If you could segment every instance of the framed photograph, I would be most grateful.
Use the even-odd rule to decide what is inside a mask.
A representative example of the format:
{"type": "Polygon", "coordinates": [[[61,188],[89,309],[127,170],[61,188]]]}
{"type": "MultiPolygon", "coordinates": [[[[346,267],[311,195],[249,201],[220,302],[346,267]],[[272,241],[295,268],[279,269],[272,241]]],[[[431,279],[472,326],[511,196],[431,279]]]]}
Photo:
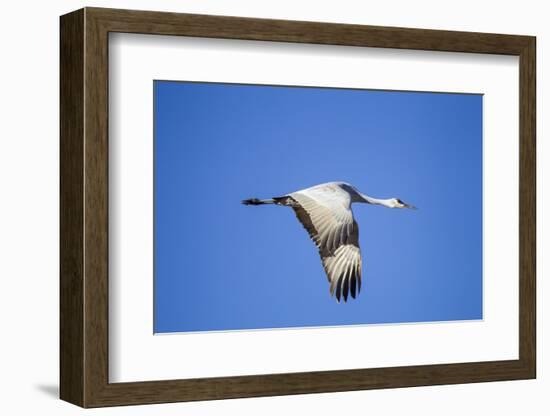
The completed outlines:
{"type": "Polygon", "coordinates": [[[83,407],[92,407],[526,379],[536,377],[535,290],[535,104],[535,37],[91,8],[61,16],[61,352],[61,398],[83,407]]]}

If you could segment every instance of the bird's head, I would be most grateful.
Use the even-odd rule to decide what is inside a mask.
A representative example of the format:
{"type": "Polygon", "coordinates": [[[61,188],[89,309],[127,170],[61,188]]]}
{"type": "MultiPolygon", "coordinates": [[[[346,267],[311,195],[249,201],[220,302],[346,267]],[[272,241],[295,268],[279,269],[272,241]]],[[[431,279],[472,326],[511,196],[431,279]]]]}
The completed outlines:
{"type": "Polygon", "coordinates": [[[393,198],[390,200],[390,204],[391,208],[403,208],[414,209],[416,210],[417,208],[413,205],[408,204],[397,198],[393,198]]]}

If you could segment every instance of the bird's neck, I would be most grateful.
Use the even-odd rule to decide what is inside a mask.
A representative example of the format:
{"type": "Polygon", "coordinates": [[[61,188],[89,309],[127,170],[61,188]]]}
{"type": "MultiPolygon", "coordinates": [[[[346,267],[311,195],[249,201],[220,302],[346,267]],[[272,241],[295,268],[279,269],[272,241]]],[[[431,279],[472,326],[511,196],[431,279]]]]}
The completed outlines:
{"type": "Polygon", "coordinates": [[[362,202],[364,202],[369,204],[385,206],[386,207],[391,208],[393,207],[392,203],[392,199],[380,199],[372,197],[369,196],[364,194],[360,194],[363,200],[362,202]]]}

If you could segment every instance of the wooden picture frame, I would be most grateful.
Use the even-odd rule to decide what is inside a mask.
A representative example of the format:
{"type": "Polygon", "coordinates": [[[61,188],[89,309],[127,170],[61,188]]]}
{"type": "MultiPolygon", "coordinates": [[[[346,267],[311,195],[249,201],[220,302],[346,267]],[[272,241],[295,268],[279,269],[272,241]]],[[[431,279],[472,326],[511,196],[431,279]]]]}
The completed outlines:
{"type": "Polygon", "coordinates": [[[343,391],[536,378],[535,275],[536,230],[535,67],[535,37],[523,36],[291,21],[92,8],[86,8],[62,16],[60,21],[61,39],[61,72],[60,111],[61,148],[60,335],[60,395],[62,399],[83,407],[93,407],[343,391]],[[109,383],[108,374],[108,100],[108,35],[115,32],[287,42],[511,55],[519,56],[520,76],[520,123],[519,290],[519,360],[514,360],[297,373],[122,383],[109,383]]]}

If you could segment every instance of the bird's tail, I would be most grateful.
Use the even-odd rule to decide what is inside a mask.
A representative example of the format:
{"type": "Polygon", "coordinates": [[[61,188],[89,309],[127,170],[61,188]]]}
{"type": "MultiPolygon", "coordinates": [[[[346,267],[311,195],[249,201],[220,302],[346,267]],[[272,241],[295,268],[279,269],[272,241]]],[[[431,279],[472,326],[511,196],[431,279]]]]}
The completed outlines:
{"type": "Polygon", "coordinates": [[[242,204],[247,205],[257,205],[270,204],[274,204],[277,202],[273,199],[265,199],[261,200],[256,198],[249,198],[251,199],[246,199],[242,201],[242,204]]]}

